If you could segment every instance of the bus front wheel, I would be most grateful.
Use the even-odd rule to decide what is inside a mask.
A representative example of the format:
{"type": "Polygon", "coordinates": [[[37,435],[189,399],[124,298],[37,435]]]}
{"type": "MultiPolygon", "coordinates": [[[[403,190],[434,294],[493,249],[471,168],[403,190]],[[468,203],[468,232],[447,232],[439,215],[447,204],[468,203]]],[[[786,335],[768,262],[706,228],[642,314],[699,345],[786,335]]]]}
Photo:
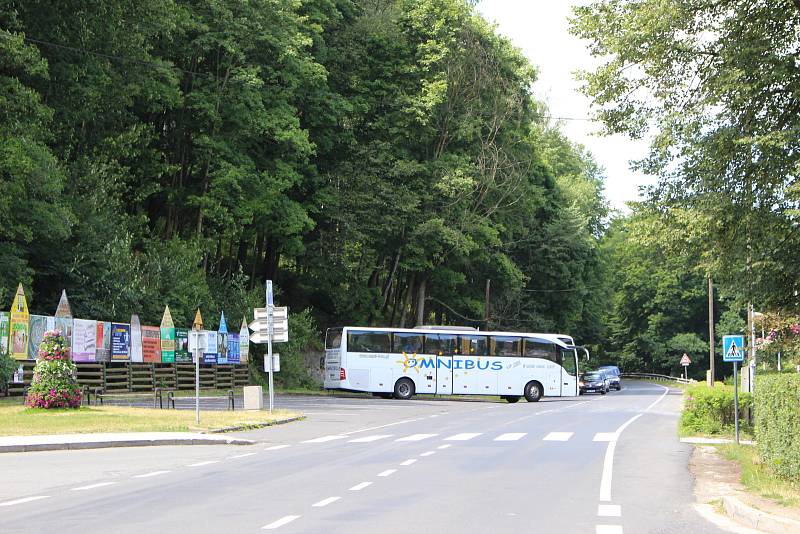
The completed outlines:
{"type": "Polygon", "coordinates": [[[533,381],[528,383],[525,387],[524,392],[525,397],[528,402],[538,402],[542,396],[542,386],[537,382],[533,381]]]}
{"type": "Polygon", "coordinates": [[[410,379],[406,378],[402,378],[396,382],[394,389],[394,395],[396,399],[407,400],[411,398],[414,394],[414,384],[410,379]]]}

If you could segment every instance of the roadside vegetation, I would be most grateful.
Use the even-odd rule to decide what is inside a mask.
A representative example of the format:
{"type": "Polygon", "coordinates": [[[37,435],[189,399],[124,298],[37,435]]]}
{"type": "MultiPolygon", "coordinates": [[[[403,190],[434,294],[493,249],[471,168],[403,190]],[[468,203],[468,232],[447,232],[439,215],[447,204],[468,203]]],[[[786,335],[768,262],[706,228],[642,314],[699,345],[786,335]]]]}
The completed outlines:
{"type": "Polygon", "coordinates": [[[271,414],[265,411],[253,412],[233,411],[202,411],[200,425],[195,425],[195,412],[190,410],[168,410],[103,406],[84,407],[76,409],[52,409],[48,410],[0,404],[0,436],[87,433],[122,432],[177,432],[181,431],[200,432],[242,426],[247,428],[289,417],[299,416],[299,413],[283,410],[276,410],[271,414]]]}
{"type": "MultiPolygon", "coordinates": [[[[710,387],[703,383],[688,386],[684,390],[684,405],[679,424],[679,431],[681,436],[706,436],[733,437],[735,432],[734,409],[734,388],[717,382],[714,387],[710,387]]],[[[747,416],[753,405],[753,398],[751,394],[739,392],[740,431],[743,436],[750,437],[753,433],[753,428],[749,421],[747,416]]]]}
{"type": "Polygon", "coordinates": [[[796,479],[788,480],[778,476],[765,465],[757,449],[751,446],[729,444],[717,446],[720,452],[726,459],[737,462],[741,469],[741,482],[748,491],[773,501],[783,506],[800,509],[800,485],[796,479]]]}

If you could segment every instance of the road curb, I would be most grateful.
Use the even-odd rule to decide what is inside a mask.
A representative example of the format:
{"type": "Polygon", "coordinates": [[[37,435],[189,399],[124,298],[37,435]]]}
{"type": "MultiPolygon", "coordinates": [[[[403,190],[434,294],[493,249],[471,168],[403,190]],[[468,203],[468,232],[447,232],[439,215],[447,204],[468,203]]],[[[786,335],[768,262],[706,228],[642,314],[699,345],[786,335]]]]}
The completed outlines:
{"type": "Polygon", "coordinates": [[[761,511],[747,505],[735,497],[729,496],[722,496],[723,509],[726,515],[735,521],[743,525],[760,531],[777,534],[788,534],[800,532],[800,522],[791,519],[778,516],[761,511]]]}
{"type": "Polygon", "coordinates": [[[244,431],[251,430],[273,426],[285,424],[306,419],[304,415],[298,416],[280,419],[274,421],[229,427],[202,432],[205,434],[216,434],[240,431],[244,431]]]}
{"type": "Polygon", "coordinates": [[[25,443],[0,445],[0,454],[5,453],[33,452],[48,451],[75,450],[124,447],[166,446],[171,445],[251,445],[257,443],[252,440],[233,438],[228,439],[216,438],[205,438],[197,436],[184,438],[167,437],[163,438],[135,438],[108,440],[52,442],[38,443],[25,443]]]}

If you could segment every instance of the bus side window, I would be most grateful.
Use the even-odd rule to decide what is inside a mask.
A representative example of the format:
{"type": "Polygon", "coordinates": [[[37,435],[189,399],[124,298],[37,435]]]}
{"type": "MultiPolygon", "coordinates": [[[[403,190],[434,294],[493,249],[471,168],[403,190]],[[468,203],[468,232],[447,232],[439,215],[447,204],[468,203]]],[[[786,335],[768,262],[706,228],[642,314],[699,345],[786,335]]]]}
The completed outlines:
{"type": "Polygon", "coordinates": [[[557,350],[557,346],[553,343],[538,339],[528,338],[524,339],[523,352],[524,357],[547,359],[547,360],[558,363],[557,350]]]}
{"type": "Polygon", "coordinates": [[[348,331],[348,343],[347,350],[350,352],[390,352],[391,342],[391,334],[386,332],[352,331],[348,331]]]}
{"type": "Polygon", "coordinates": [[[502,357],[521,357],[521,338],[508,336],[493,336],[491,339],[492,355],[502,357]]]}
{"type": "Polygon", "coordinates": [[[459,354],[463,355],[478,356],[488,356],[489,354],[488,340],[487,336],[467,336],[463,335],[459,337],[459,354]]]}
{"type": "Polygon", "coordinates": [[[427,354],[442,355],[451,356],[458,353],[457,336],[452,334],[426,334],[425,337],[424,353],[427,354]]]}
{"type": "Polygon", "coordinates": [[[394,341],[393,348],[393,353],[419,354],[423,354],[423,336],[419,334],[405,333],[394,333],[393,337],[394,341]]]}

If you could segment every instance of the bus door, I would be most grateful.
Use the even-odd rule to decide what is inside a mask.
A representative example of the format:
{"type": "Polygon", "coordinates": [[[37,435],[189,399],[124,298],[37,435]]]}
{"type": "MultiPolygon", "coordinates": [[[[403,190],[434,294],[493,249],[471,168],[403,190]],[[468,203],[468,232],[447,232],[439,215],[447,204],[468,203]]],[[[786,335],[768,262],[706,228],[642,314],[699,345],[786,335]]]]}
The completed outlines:
{"type": "Polygon", "coordinates": [[[482,360],[488,367],[488,337],[476,335],[460,335],[458,349],[453,361],[453,393],[458,394],[474,394],[487,393],[496,394],[496,371],[480,371],[477,364],[482,360]],[[486,374],[492,374],[488,379],[493,379],[494,385],[491,391],[485,391],[484,383],[487,379],[486,374]]]}
{"type": "Polygon", "coordinates": [[[578,396],[577,365],[577,354],[575,349],[561,349],[562,358],[561,383],[561,396],[578,396]]]}
{"type": "MultiPolygon", "coordinates": [[[[440,394],[453,394],[453,356],[456,352],[457,346],[457,336],[452,334],[425,334],[425,346],[424,350],[426,355],[430,355],[430,359],[433,363],[432,370],[435,373],[436,387],[435,393],[440,394]]],[[[430,373],[431,369],[426,368],[425,371],[430,373]]]]}

